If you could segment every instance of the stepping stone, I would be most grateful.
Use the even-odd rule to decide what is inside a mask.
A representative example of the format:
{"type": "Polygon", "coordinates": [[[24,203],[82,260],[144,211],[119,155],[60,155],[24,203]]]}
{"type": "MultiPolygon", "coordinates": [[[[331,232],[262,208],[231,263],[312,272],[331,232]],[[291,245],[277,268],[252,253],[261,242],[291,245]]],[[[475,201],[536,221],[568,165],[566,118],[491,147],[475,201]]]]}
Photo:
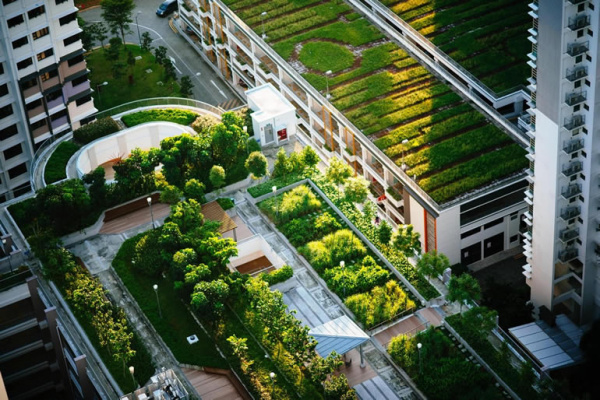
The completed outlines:
{"type": "Polygon", "coordinates": [[[144,71],[148,74],[152,73],[154,71],[151,69],[147,69],[144,71]]]}
{"type": "Polygon", "coordinates": [[[142,56],[136,56],[135,59],[136,61],[141,60],[142,60],[142,56]]]}

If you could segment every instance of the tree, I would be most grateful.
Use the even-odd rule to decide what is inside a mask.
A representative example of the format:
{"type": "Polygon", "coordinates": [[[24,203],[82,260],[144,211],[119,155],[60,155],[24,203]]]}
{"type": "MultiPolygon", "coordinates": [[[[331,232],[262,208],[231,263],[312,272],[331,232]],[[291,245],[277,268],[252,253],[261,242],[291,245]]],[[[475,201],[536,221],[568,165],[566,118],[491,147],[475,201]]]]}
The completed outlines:
{"type": "Polygon", "coordinates": [[[119,37],[114,37],[109,40],[109,44],[110,46],[106,52],[105,55],[106,58],[111,61],[115,61],[119,59],[120,55],[121,48],[123,47],[123,43],[119,37]]]}
{"type": "Polygon", "coordinates": [[[467,301],[479,301],[481,297],[481,291],[479,283],[474,277],[467,273],[464,273],[458,277],[452,277],[448,284],[448,294],[446,297],[450,302],[458,301],[460,305],[460,311],[462,314],[462,306],[467,301]]]}
{"type": "Polygon", "coordinates": [[[92,203],[96,206],[103,206],[105,203],[107,190],[106,183],[105,175],[105,171],[103,167],[99,166],[96,169],[85,175],[84,175],[82,179],[84,183],[90,185],[88,189],[89,193],[92,203]]]}
{"type": "Polygon", "coordinates": [[[104,49],[104,42],[108,37],[108,30],[105,24],[101,22],[97,22],[91,25],[90,26],[90,32],[92,36],[93,40],[96,40],[100,42],[102,48],[104,49]]]}
{"type": "Polygon", "coordinates": [[[190,179],[185,183],[184,192],[187,198],[194,199],[200,203],[204,203],[206,201],[205,196],[205,185],[201,182],[196,179],[190,179]]]}
{"type": "MultiPolygon", "coordinates": [[[[127,51],[127,63],[130,67],[130,73],[132,74],[133,72],[133,67],[134,67],[136,62],[135,57],[134,57],[132,52],[131,51],[127,51]]],[[[131,83],[133,83],[133,79],[131,79],[131,83]]],[[[130,76],[132,77],[132,75],[130,76]]]]}
{"type": "Polygon", "coordinates": [[[198,311],[209,316],[217,316],[221,314],[224,308],[224,302],[227,298],[229,294],[229,286],[221,279],[217,279],[210,281],[202,281],[195,285],[191,298],[191,305],[198,311]]]}
{"type": "Polygon", "coordinates": [[[412,257],[415,253],[419,254],[421,251],[420,234],[413,231],[413,225],[404,225],[399,227],[397,233],[394,237],[393,241],[393,245],[395,249],[402,252],[406,257],[412,257]]]}
{"type": "Polygon", "coordinates": [[[377,236],[380,242],[384,245],[388,245],[391,239],[392,235],[392,228],[390,224],[386,222],[388,221],[383,220],[379,226],[377,230],[377,236]]]}
{"type": "Polygon", "coordinates": [[[246,168],[252,175],[252,179],[259,179],[263,177],[267,174],[268,170],[268,162],[265,156],[261,152],[255,151],[249,155],[245,163],[246,168]]]}
{"type": "Polygon", "coordinates": [[[301,156],[302,163],[309,176],[316,170],[316,167],[320,160],[319,156],[311,146],[306,146],[302,149],[301,156]]]}
{"type": "Polygon", "coordinates": [[[344,191],[346,199],[351,202],[356,203],[362,203],[366,201],[369,192],[368,190],[369,182],[365,178],[361,176],[353,177],[347,179],[344,191]]]}
{"type": "Polygon", "coordinates": [[[281,177],[285,178],[292,170],[292,166],[285,150],[282,146],[278,152],[276,156],[276,161],[275,161],[273,170],[271,174],[272,178],[281,177]]]}
{"type": "Polygon", "coordinates": [[[329,181],[338,186],[338,199],[340,190],[339,186],[345,183],[346,179],[353,175],[353,171],[351,167],[344,162],[335,157],[330,160],[330,164],[326,171],[326,177],[329,181]]]}
{"type": "Polygon", "coordinates": [[[154,50],[155,59],[157,64],[162,65],[163,65],[166,59],[167,48],[163,46],[160,46],[154,50]]]}
{"type": "Polygon", "coordinates": [[[444,270],[450,266],[450,263],[448,259],[445,255],[440,253],[438,254],[436,250],[423,254],[418,261],[416,266],[418,271],[429,279],[433,275],[437,276],[442,274],[444,270]]]}
{"type": "Polygon", "coordinates": [[[165,72],[165,80],[167,81],[171,80],[171,79],[176,81],[177,80],[177,76],[175,67],[173,63],[170,59],[163,59],[163,64],[165,72]]]}
{"type": "Polygon", "coordinates": [[[192,88],[193,90],[194,86],[190,77],[186,75],[185,75],[181,77],[180,82],[180,92],[183,97],[189,97],[193,95],[192,88]]]}
{"type": "Polygon", "coordinates": [[[179,202],[182,196],[182,192],[175,186],[171,185],[168,185],[167,187],[162,190],[160,197],[160,201],[164,203],[173,204],[179,202]]]}
{"type": "Polygon", "coordinates": [[[141,36],[141,44],[140,48],[142,52],[150,52],[152,49],[151,45],[153,41],[149,32],[143,32],[141,36]]]}
{"type": "Polygon", "coordinates": [[[224,185],[226,177],[224,168],[218,165],[214,165],[211,169],[209,175],[209,179],[213,187],[218,189],[224,185]]]}
{"type": "Polygon", "coordinates": [[[82,45],[84,49],[89,49],[93,46],[94,36],[94,31],[93,24],[90,25],[84,20],[79,16],[77,16],[77,21],[80,28],[82,29],[81,36],[82,45]]]}
{"type": "Polygon", "coordinates": [[[102,17],[109,26],[113,34],[118,34],[120,33],[122,41],[125,42],[125,32],[130,33],[129,24],[133,22],[131,15],[132,12],[135,7],[133,0],[102,0],[101,4],[102,10],[102,17]]]}

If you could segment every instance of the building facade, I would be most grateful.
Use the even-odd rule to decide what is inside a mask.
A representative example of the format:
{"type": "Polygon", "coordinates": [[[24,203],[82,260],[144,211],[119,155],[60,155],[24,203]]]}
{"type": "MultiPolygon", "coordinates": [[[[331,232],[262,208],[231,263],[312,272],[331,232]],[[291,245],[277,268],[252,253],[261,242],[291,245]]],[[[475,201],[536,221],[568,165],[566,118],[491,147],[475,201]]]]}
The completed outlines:
{"type": "Polygon", "coordinates": [[[533,93],[527,120],[530,137],[529,158],[531,162],[528,177],[527,201],[529,208],[526,214],[527,231],[524,252],[528,262],[524,272],[531,290],[531,301],[538,310],[541,306],[557,314],[565,314],[578,323],[585,323],[600,317],[600,278],[598,264],[600,260],[600,213],[598,171],[599,159],[597,134],[599,126],[595,118],[598,101],[595,91],[598,80],[598,43],[599,11],[591,1],[573,0],[537,0],[530,3],[531,14],[534,18],[530,39],[533,44],[529,65],[533,68],[529,86],[533,93]]]}
{"type": "MultiPolygon", "coordinates": [[[[517,250],[521,244],[522,216],[527,210],[523,194],[527,184],[524,174],[513,176],[442,205],[438,204],[409,176],[377,147],[320,93],[315,89],[220,0],[179,0],[180,17],[193,33],[194,40],[180,28],[180,33],[234,88],[240,91],[270,83],[295,107],[298,120],[297,137],[306,144],[312,145],[325,162],[334,156],[344,160],[370,182],[380,210],[397,224],[411,224],[421,234],[423,251],[437,250],[447,255],[452,263],[472,264],[503,251],[517,250]]],[[[507,123],[491,106],[490,119],[496,118],[507,123]]]]}
{"type": "Polygon", "coordinates": [[[72,0],[2,0],[0,7],[0,203],[30,191],[30,169],[35,152],[43,141],[76,128],[96,111],[91,96],[91,89],[80,36],[81,32],[77,20],[77,10],[72,0]]]}

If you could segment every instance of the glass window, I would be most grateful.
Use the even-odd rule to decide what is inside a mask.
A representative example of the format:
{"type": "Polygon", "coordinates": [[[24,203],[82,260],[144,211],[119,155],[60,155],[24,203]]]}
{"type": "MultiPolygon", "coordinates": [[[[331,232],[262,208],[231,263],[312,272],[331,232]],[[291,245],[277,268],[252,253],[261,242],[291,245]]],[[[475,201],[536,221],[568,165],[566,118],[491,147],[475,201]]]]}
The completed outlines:
{"type": "Polygon", "coordinates": [[[24,36],[12,42],[12,48],[15,49],[19,48],[27,44],[28,44],[28,40],[27,36],[24,36]]]}
{"type": "Polygon", "coordinates": [[[76,20],[77,14],[75,11],[74,13],[70,14],[59,19],[59,24],[62,26],[67,24],[71,22],[76,20]]]}
{"type": "Polygon", "coordinates": [[[22,147],[20,143],[4,151],[4,156],[5,160],[8,160],[17,156],[23,153],[22,147]]]}
{"type": "Polygon", "coordinates": [[[26,163],[23,163],[13,168],[8,171],[9,177],[11,179],[13,179],[27,172],[27,168],[26,163]]]}
{"type": "Polygon", "coordinates": [[[14,124],[10,126],[1,130],[0,131],[0,140],[5,140],[13,136],[18,134],[18,129],[16,124],[14,124]]]}
{"type": "Polygon", "coordinates": [[[24,69],[28,67],[33,64],[33,62],[32,58],[28,58],[26,59],[21,61],[17,63],[17,67],[19,70],[24,69]]]}
{"type": "Polygon", "coordinates": [[[49,34],[49,30],[48,27],[45,27],[33,33],[32,34],[33,39],[36,40],[49,34]]]}
{"type": "Polygon", "coordinates": [[[37,60],[40,61],[44,59],[53,55],[53,49],[51,48],[47,50],[38,54],[37,55],[37,60]]]}
{"type": "Polygon", "coordinates": [[[0,109],[0,119],[6,118],[7,117],[13,114],[13,109],[11,104],[8,105],[1,108],[0,109]]]}
{"type": "Polygon", "coordinates": [[[19,25],[24,22],[24,19],[23,15],[19,15],[17,16],[12,18],[7,21],[8,27],[11,28],[19,25]]]}
{"type": "Polygon", "coordinates": [[[40,6],[28,11],[28,17],[29,19],[33,19],[45,13],[45,9],[43,5],[40,6]]]}

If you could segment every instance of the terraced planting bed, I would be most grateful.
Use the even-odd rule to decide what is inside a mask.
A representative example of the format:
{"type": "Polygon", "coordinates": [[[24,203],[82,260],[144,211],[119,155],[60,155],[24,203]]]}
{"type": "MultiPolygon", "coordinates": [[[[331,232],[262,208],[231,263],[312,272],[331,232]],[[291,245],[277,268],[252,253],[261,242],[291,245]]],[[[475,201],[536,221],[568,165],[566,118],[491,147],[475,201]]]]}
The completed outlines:
{"type": "Polygon", "coordinates": [[[342,1],[280,0],[265,2],[258,0],[224,0],[227,5],[260,35],[264,29],[268,43],[318,90],[325,94],[327,84],[325,71],[331,70],[328,81],[332,104],[346,115],[349,120],[366,135],[400,167],[405,152],[406,172],[437,202],[442,204],[477,188],[519,172],[527,166],[525,151],[465,102],[448,87],[437,80],[402,49],[388,40],[373,26],[342,1]]]}
{"type": "Polygon", "coordinates": [[[526,54],[532,49],[527,39],[527,31],[531,26],[531,18],[528,14],[528,1],[520,0],[491,0],[483,2],[478,0],[379,0],[385,5],[443,51],[459,63],[487,86],[497,93],[504,92],[524,83],[530,75],[526,54]]]}

